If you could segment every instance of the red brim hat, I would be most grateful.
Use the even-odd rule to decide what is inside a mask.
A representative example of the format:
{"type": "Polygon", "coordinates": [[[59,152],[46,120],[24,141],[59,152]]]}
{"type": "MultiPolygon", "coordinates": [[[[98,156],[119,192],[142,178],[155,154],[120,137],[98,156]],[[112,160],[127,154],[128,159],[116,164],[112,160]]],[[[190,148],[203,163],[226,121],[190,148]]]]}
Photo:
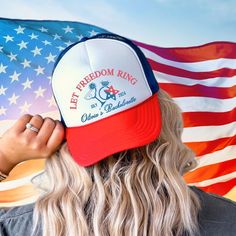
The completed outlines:
{"type": "Polygon", "coordinates": [[[89,166],[113,154],[126,150],[142,146],[152,142],[159,136],[161,128],[161,116],[157,93],[159,88],[152,71],[145,57],[139,49],[130,41],[121,37],[109,34],[103,34],[92,38],[86,39],[79,43],[68,48],[63,54],[54,71],[52,83],[54,95],[58,105],[64,122],[66,126],[66,138],[69,150],[72,156],[77,163],[83,166],[89,166]]]}

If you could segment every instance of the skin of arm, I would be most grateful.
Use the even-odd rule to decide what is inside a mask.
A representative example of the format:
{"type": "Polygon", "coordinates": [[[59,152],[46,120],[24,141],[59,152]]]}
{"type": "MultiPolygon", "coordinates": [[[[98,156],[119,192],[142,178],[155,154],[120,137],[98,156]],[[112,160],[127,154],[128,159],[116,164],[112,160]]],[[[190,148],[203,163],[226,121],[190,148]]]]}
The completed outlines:
{"type": "Polygon", "coordinates": [[[0,139],[0,171],[5,174],[8,175],[10,171],[14,168],[14,166],[23,161],[34,159],[48,158],[59,148],[64,138],[64,128],[61,122],[54,120],[50,118],[43,118],[39,115],[32,116],[27,114],[19,118],[16,122],[10,129],[6,131],[0,139]],[[26,128],[26,123],[30,123],[39,129],[38,133],[26,128]]]}

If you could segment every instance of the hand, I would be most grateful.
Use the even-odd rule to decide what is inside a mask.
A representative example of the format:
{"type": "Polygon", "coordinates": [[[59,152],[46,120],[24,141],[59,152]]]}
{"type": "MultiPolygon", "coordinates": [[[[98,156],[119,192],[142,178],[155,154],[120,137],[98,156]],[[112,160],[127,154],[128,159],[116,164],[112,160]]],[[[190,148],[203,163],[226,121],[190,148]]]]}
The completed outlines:
{"type": "Polygon", "coordinates": [[[8,130],[3,134],[2,138],[0,138],[0,169],[3,173],[8,174],[15,165],[23,161],[31,159],[35,159],[46,158],[50,157],[59,147],[63,140],[64,136],[64,130],[63,126],[60,121],[55,121],[51,118],[47,118],[43,119],[40,115],[30,116],[32,115],[24,115],[8,130]],[[27,123],[31,124],[39,130],[39,132],[34,131],[26,128],[27,123]]]}

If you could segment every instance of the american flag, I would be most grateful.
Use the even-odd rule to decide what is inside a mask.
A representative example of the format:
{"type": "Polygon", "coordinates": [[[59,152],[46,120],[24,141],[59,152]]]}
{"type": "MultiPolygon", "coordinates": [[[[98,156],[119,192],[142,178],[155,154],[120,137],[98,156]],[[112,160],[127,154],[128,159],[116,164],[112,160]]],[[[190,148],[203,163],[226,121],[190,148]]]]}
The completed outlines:
{"type": "MultiPolygon", "coordinates": [[[[214,42],[201,46],[185,48],[163,48],[142,43],[135,41],[147,57],[161,88],[165,90],[171,95],[182,110],[184,123],[183,141],[195,151],[199,166],[184,177],[190,185],[195,185],[206,191],[224,195],[235,190],[236,180],[236,85],[236,43],[224,42],[214,42]]],[[[89,37],[108,31],[91,25],[75,22],[0,19],[0,133],[7,129],[21,114],[25,113],[50,115],[55,118],[58,114],[51,90],[51,73],[55,62],[61,51],[68,46],[84,37],[89,37]]],[[[31,176],[24,176],[24,180],[10,181],[0,184],[0,204],[12,201],[5,196],[11,196],[10,192],[17,188],[18,190],[25,185],[31,176]]],[[[23,195],[21,191],[21,198],[13,197],[12,202],[20,201],[23,195]]]]}

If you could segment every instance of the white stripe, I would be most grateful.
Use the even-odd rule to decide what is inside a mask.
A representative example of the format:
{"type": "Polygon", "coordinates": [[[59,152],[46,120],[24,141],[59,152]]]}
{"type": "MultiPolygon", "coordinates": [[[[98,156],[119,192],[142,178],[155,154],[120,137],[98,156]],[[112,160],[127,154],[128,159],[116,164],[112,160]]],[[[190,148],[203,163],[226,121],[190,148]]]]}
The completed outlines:
{"type": "Polygon", "coordinates": [[[179,106],[183,112],[226,112],[230,111],[234,109],[236,104],[236,97],[224,99],[213,98],[203,97],[192,96],[190,97],[183,97],[173,98],[174,100],[179,106]]]}
{"type": "Polygon", "coordinates": [[[149,50],[140,47],[146,57],[163,64],[182,69],[194,72],[206,72],[216,70],[223,68],[225,68],[236,69],[236,59],[228,59],[224,58],[209,60],[198,62],[178,62],[169,60],[162,57],[149,50]]]}
{"type": "Polygon", "coordinates": [[[188,78],[170,75],[163,73],[155,71],[154,70],[154,74],[159,84],[160,83],[169,83],[180,84],[189,86],[196,85],[201,85],[210,87],[229,88],[236,85],[236,76],[230,77],[219,77],[201,80],[192,79],[188,78]]]}
{"type": "Polygon", "coordinates": [[[214,164],[219,163],[230,160],[235,159],[235,155],[232,154],[235,153],[236,153],[236,145],[231,145],[233,146],[228,146],[222,150],[216,151],[215,152],[200,156],[197,156],[196,159],[198,163],[198,165],[193,171],[201,167],[214,164]]]}
{"type": "Polygon", "coordinates": [[[0,202],[0,207],[13,207],[20,206],[33,203],[36,202],[39,196],[39,194],[35,194],[34,196],[27,198],[26,198],[22,200],[11,202],[0,202]]]}
{"type": "Polygon", "coordinates": [[[225,182],[230,180],[236,178],[236,172],[232,172],[232,173],[218,177],[207,180],[205,180],[201,182],[194,183],[190,183],[187,185],[191,185],[199,187],[204,187],[214,184],[222,182],[225,182]]]}
{"type": "Polygon", "coordinates": [[[31,183],[31,179],[37,175],[43,172],[44,171],[38,171],[40,172],[35,172],[35,173],[30,175],[16,180],[12,180],[4,182],[1,182],[0,185],[0,191],[4,191],[13,189],[18,187],[22,187],[24,185],[29,184],[31,183]]]}
{"type": "Polygon", "coordinates": [[[229,137],[233,137],[236,133],[236,121],[225,125],[211,126],[187,127],[183,129],[182,140],[184,142],[203,142],[215,140],[221,138],[229,137]]]}
{"type": "MultiPolygon", "coordinates": [[[[3,133],[13,125],[16,121],[17,120],[4,120],[0,121],[0,137],[1,137],[3,133]]],[[[56,110],[54,111],[53,111],[45,113],[39,114],[43,117],[50,117],[54,119],[60,119],[60,116],[58,111],[56,110]]]]}

